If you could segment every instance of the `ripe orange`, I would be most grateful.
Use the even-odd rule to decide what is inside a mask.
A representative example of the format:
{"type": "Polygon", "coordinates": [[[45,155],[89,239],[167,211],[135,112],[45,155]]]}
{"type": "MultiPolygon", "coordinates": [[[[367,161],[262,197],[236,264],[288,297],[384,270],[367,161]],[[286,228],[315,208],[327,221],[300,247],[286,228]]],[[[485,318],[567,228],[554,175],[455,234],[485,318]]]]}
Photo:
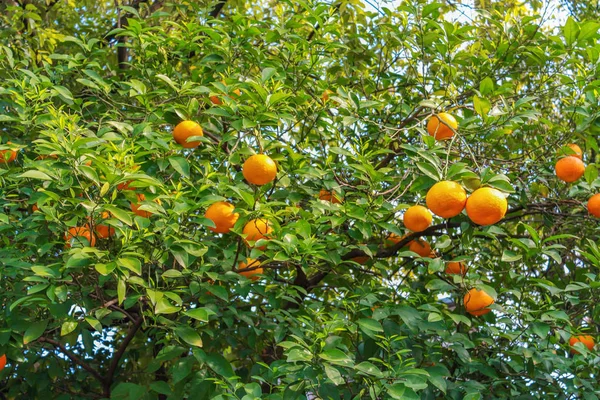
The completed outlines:
{"type": "Polygon", "coordinates": [[[581,148],[576,144],[568,144],[562,147],[567,147],[571,149],[575,154],[573,154],[562,149],[559,151],[559,155],[564,156],[562,155],[569,156],[573,156],[582,159],[583,152],[581,148]]]}
{"type": "Polygon", "coordinates": [[[68,230],[68,233],[65,233],[64,238],[67,242],[65,246],[67,248],[71,248],[73,241],[78,240],[77,238],[84,238],[89,242],[90,247],[94,247],[96,242],[96,238],[94,234],[90,230],[87,226],[80,227],[73,227],[68,230]]]}
{"type": "Polygon", "coordinates": [[[140,203],[146,200],[145,195],[143,194],[137,194],[138,203],[137,204],[131,203],[130,206],[132,211],[139,216],[143,217],[148,218],[152,215],[152,213],[148,211],[140,210],[139,209],[141,205],[140,203]]]}
{"type": "Polygon", "coordinates": [[[186,120],[179,123],[174,129],[172,133],[174,140],[185,148],[195,148],[200,145],[200,141],[187,142],[188,138],[198,136],[203,136],[203,131],[200,125],[193,121],[186,120]]]}
{"type": "Polygon", "coordinates": [[[418,239],[414,240],[409,243],[409,250],[416,253],[420,256],[423,257],[431,257],[432,250],[430,244],[424,240],[418,239]]]}
{"type": "Polygon", "coordinates": [[[428,192],[426,196],[426,203],[428,208],[435,214],[443,218],[451,218],[460,214],[464,208],[467,200],[466,190],[458,183],[453,181],[442,181],[433,185],[428,192]]]}
{"type": "MultiPolygon", "coordinates": [[[[12,162],[16,159],[17,155],[17,151],[8,149],[9,150],[0,150],[0,163],[7,163],[12,162]]],[[[6,143],[10,145],[10,142],[6,143]]]]}
{"type": "Polygon", "coordinates": [[[403,217],[403,221],[406,228],[410,230],[415,232],[419,232],[423,231],[428,228],[431,224],[432,220],[432,214],[425,206],[416,205],[407,209],[403,217]]]}
{"type": "Polygon", "coordinates": [[[34,203],[32,207],[32,212],[35,212],[39,210],[39,206],[38,208],[37,203],[34,203]]]}
{"type": "Polygon", "coordinates": [[[445,271],[448,274],[458,274],[462,275],[466,274],[467,270],[466,266],[463,264],[465,263],[452,261],[448,262],[445,271]]]}
{"type": "MultiPolygon", "coordinates": [[[[115,229],[114,227],[102,224],[99,224],[95,226],[95,234],[96,232],[98,238],[102,239],[110,237],[115,235],[115,229]]],[[[110,212],[104,211],[101,215],[102,220],[112,218],[112,216],[110,212]]]]}
{"type": "Polygon", "coordinates": [[[427,124],[427,130],[430,136],[432,136],[439,140],[449,139],[453,137],[454,133],[458,128],[458,124],[455,118],[451,115],[447,113],[439,113],[439,114],[432,116],[429,120],[427,124]]]}
{"type": "Polygon", "coordinates": [[[466,202],[466,211],[469,218],[478,225],[490,225],[499,221],[505,216],[508,207],[508,203],[504,195],[499,190],[488,187],[483,187],[478,189],[470,195],[466,202]]]}
{"type": "Polygon", "coordinates": [[[263,185],[272,181],[275,179],[277,172],[277,167],[274,161],[269,157],[263,154],[257,154],[250,157],[244,162],[242,170],[244,178],[249,182],[256,185],[263,185]]]}
{"type": "Polygon", "coordinates": [[[209,228],[212,232],[219,233],[228,233],[235,224],[239,217],[239,213],[234,213],[235,206],[230,203],[221,201],[211,204],[206,211],[205,217],[211,220],[215,223],[215,228],[209,228]]]}
{"type": "Polygon", "coordinates": [[[238,265],[238,270],[249,268],[253,268],[255,269],[244,271],[240,271],[239,274],[244,276],[254,281],[259,279],[258,274],[263,274],[263,268],[259,267],[261,263],[260,261],[255,259],[247,258],[246,262],[240,261],[238,265]]]}
{"type": "Polygon", "coordinates": [[[490,296],[484,291],[473,288],[464,296],[463,301],[466,311],[471,314],[475,316],[480,316],[486,314],[491,311],[488,307],[494,303],[494,299],[490,296]]]}
{"type": "Polygon", "coordinates": [[[342,203],[342,200],[335,193],[328,191],[324,189],[321,189],[319,193],[319,199],[321,200],[328,201],[334,204],[338,204],[342,203]]]}
{"type": "Polygon", "coordinates": [[[596,217],[600,218],[600,193],[594,194],[596,195],[591,196],[589,200],[588,201],[587,206],[589,213],[596,217]]]}
{"type": "Polygon", "coordinates": [[[0,355],[0,371],[1,371],[5,368],[7,361],[6,355],[4,353],[1,357],[0,355]]]}
{"type": "MultiPolygon", "coordinates": [[[[584,344],[590,351],[592,351],[595,345],[595,343],[594,338],[590,335],[580,335],[576,336],[572,336],[569,341],[570,346],[574,346],[576,342],[580,342],[584,344]]],[[[580,352],[573,348],[570,349],[572,350],[570,350],[572,354],[580,354],[578,353],[580,352]]]]}
{"type": "Polygon", "coordinates": [[[555,172],[557,177],[561,180],[569,183],[577,181],[584,174],[585,170],[585,165],[582,160],[577,157],[573,156],[568,156],[558,160],[555,165],[555,172]]]}
{"type": "MultiPolygon", "coordinates": [[[[249,242],[255,242],[261,239],[269,239],[268,235],[274,230],[270,225],[268,220],[260,218],[249,221],[243,228],[243,233],[245,236],[245,241],[248,246],[250,246],[249,242]]],[[[256,248],[264,251],[267,245],[264,245],[256,248]]]]}

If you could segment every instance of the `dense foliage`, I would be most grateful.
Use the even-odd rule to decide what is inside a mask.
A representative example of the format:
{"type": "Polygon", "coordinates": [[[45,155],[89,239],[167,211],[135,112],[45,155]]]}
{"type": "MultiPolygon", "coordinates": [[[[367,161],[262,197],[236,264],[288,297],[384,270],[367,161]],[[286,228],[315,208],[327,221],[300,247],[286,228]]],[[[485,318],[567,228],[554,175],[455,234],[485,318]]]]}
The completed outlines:
{"type": "Polygon", "coordinates": [[[483,10],[412,0],[374,9],[354,0],[334,3],[286,1],[251,4],[136,0],[117,9],[113,1],[17,1],[0,2],[0,150],[4,150],[0,164],[0,354],[7,354],[7,365],[0,373],[0,398],[214,399],[371,399],[599,398],[599,352],[568,343],[572,335],[587,334],[597,339],[600,325],[600,219],[590,216],[585,204],[600,188],[598,172],[600,22],[569,18],[563,26],[552,26],[541,4],[514,7],[495,4],[483,10]],[[420,234],[407,232],[402,221],[405,208],[425,202],[426,192],[439,180],[458,181],[470,194],[480,186],[496,187],[508,196],[508,213],[499,223],[479,227],[464,213],[447,220],[434,216],[433,224],[420,234]],[[254,153],[265,153],[277,162],[277,179],[260,187],[245,182],[242,163],[254,153]],[[553,167],[570,142],[582,147],[585,175],[572,184],[557,179],[553,167]],[[216,201],[232,202],[240,216],[230,233],[214,234],[205,210],[216,201]],[[452,140],[437,141],[425,130],[428,119],[439,111],[454,114],[459,124],[452,140]],[[274,227],[264,251],[245,245],[244,225],[253,218],[265,218],[274,227]],[[205,131],[198,148],[185,149],[172,139],[173,128],[182,120],[195,120],[205,131]],[[495,299],[491,312],[477,317],[464,312],[463,297],[472,288],[483,289],[495,299]],[[260,259],[263,270],[256,281],[237,273],[240,261],[260,259]],[[421,257],[405,246],[419,237],[429,242],[434,252],[421,257]],[[101,225],[116,230],[91,246],[89,233],[101,225]],[[448,261],[461,261],[469,268],[465,276],[444,272],[448,261]],[[392,233],[404,238],[395,244],[385,240],[392,233]],[[88,237],[68,237],[86,228],[88,237]],[[19,150],[15,161],[8,161],[10,150],[19,150]]]}

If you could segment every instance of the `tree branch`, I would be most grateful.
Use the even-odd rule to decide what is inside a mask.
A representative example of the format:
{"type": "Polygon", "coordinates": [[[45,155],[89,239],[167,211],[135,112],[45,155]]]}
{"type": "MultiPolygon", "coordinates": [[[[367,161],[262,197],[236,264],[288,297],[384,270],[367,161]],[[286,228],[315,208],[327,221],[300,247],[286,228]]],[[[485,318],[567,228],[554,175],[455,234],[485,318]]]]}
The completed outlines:
{"type": "Polygon", "coordinates": [[[143,321],[143,317],[140,315],[130,328],[125,338],[118,349],[113,358],[109,367],[109,369],[104,379],[104,392],[105,396],[110,397],[110,387],[113,381],[114,375],[119,364],[119,362],[126,350],[129,344],[135,336],[143,321]]]}
{"type": "Polygon", "coordinates": [[[36,341],[50,344],[56,348],[57,348],[67,357],[72,361],[87,371],[103,384],[106,382],[99,372],[92,368],[91,366],[76,355],[68,350],[64,345],[57,341],[49,338],[41,337],[36,341]]]}
{"type": "Polygon", "coordinates": [[[228,0],[219,0],[219,1],[211,11],[209,14],[210,17],[213,18],[213,19],[218,17],[221,11],[225,5],[227,1],[228,0]]]}

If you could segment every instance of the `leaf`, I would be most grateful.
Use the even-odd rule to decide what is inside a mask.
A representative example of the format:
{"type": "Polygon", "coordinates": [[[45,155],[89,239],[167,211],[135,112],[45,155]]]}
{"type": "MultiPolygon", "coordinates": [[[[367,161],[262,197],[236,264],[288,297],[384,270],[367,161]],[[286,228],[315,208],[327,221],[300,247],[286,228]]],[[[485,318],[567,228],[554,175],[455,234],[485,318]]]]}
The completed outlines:
{"type": "Polygon", "coordinates": [[[367,361],[365,361],[355,366],[355,370],[357,370],[367,375],[375,376],[376,377],[380,378],[384,376],[377,366],[367,361]]]}
{"type": "Polygon", "coordinates": [[[187,178],[189,178],[190,174],[190,166],[186,158],[180,157],[169,157],[169,162],[178,173],[187,178]]]}
{"type": "Polygon", "coordinates": [[[379,322],[372,319],[368,319],[364,318],[366,319],[359,319],[357,322],[361,329],[369,331],[378,332],[383,332],[383,328],[382,328],[380,323],[379,322]]]}
{"type": "Polygon", "coordinates": [[[156,302],[155,311],[156,314],[172,314],[178,312],[181,308],[182,307],[172,305],[166,297],[162,297],[156,302]]]}
{"type": "Polygon", "coordinates": [[[336,368],[326,363],[323,364],[327,377],[336,385],[340,385],[344,383],[345,382],[340,373],[336,368]]]}
{"type": "Polygon", "coordinates": [[[354,364],[348,355],[348,354],[336,348],[332,349],[329,349],[319,354],[319,357],[331,363],[336,365],[347,366],[351,366],[354,364]]]}
{"type": "Polygon", "coordinates": [[[480,82],[479,91],[482,96],[486,96],[492,93],[494,89],[494,83],[490,77],[486,77],[480,82]]]}
{"type": "Polygon", "coordinates": [[[168,383],[163,381],[157,381],[150,383],[150,389],[155,392],[161,394],[166,395],[168,396],[172,394],[171,388],[170,387],[168,383]]]}
{"type": "Polygon", "coordinates": [[[417,162],[416,165],[419,170],[429,177],[435,180],[436,181],[440,181],[441,179],[441,171],[434,166],[430,164],[427,163],[417,162]]]}
{"type": "Polygon", "coordinates": [[[140,276],[142,272],[142,267],[141,262],[139,259],[135,258],[123,257],[125,258],[119,258],[116,263],[120,266],[124,267],[140,276]]]}
{"type": "Polygon", "coordinates": [[[412,389],[408,388],[402,383],[397,383],[388,387],[388,393],[391,398],[401,400],[419,400],[421,397],[416,394],[412,389]]]}
{"type": "Polygon", "coordinates": [[[78,322],[74,321],[67,321],[62,324],[61,329],[61,336],[64,336],[69,334],[74,331],[77,327],[78,326],[78,322]]]}
{"type": "Polygon", "coordinates": [[[59,96],[64,101],[68,104],[73,104],[73,96],[71,92],[66,87],[57,85],[53,87],[54,90],[59,96]]]}
{"type": "Polygon", "coordinates": [[[25,172],[18,176],[20,178],[30,178],[43,180],[50,181],[48,180],[53,180],[50,176],[43,172],[36,170],[30,170],[25,172]]]}
{"type": "Polygon", "coordinates": [[[197,320],[204,322],[208,322],[209,320],[209,316],[215,314],[215,312],[210,309],[206,308],[196,308],[187,311],[183,314],[197,320]]]}
{"type": "Polygon", "coordinates": [[[264,83],[268,80],[276,73],[276,69],[274,68],[269,67],[264,69],[263,69],[261,73],[261,81],[264,83]]]}
{"type": "Polygon", "coordinates": [[[520,260],[522,257],[522,255],[514,251],[510,250],[504,250],[502,256],[501,261],[506,262],[514,262],[520,260]]]}
{"type": "Polygon", "coordinates": [[[29,323],[27,328],[24,334],[23,340],[23,344],[27,344],[36,340],[44,333],[46,329],[48,324],[48,320],[43,320],[29,323]]]}
{"type": "Polygon", "coordinates": [[[130,213],[127,212],[115,206],[111,205],[104,205],[105,210],[110,212],[114,217],[118,219],[122,222],[129,226],[131,226],[133,222],[130,213]]]}
{"type": "Polygon", "coordinates": [[[208,354],[201,351],[194,350],[194,355],[199,361],[207,364],[210,369],[217,374],[226,378],[233,378],[235,374],[231,365],[222,355],[216,354],[208,354]]]}
{"type": "Polygon", "coordinates": [[[193,329],[189,327],[178,327],[173,330],[179,337],[187,343],[193,346],[200,347],[203,345],[202,340],[197,332],[193,329]]]}
{"type": "Polygon", "coordinates": [[[580,29],[576,21],[570,16],[569,16],[563,28],[563,33],[565,40],[566,45],[569,47],[575,42],[579,33],[580,29]]]}
{"type": "Polygon", "coordinates": [[[584,173],[584,177],[587,183],[591,186],[596,179],[597,179],[599,175],[598,168],[593,164],[589,164],[586,168],[584,173]]]}
{"type": "Polygon", "coordinates": [[[479,96],[473,96],[473,103],[475,111],[485,120],[487,119],[488,112],[489,112],[491,108],[491,104],[488,99],[477,97],[479,96]]]}

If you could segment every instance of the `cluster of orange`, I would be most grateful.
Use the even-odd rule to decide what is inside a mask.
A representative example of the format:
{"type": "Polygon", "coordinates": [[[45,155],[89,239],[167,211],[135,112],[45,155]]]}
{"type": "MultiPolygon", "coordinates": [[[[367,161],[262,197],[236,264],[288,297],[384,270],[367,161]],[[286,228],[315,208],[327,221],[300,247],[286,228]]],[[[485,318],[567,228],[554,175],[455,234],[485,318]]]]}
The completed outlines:
{"type": "MultiPolygon", "coordinates": [[[[555,165],[555,172],[557,177],[564,182],[571,183],[575,182],[583,176],[586,168],[582,158],[583,153],[581,148],[576,144],[568,144],[567,147],[575,154],[568,154],[558,160],[555,165]]],[[[588,200],[587,207],[590,214],[600,219],[600,192],[591,196],[588,200]]]]}
{"type": "MultiPolygon", "coordinates": [[[[481,225],[490,225],[502,220],[507,210],[507,200],[498,190],[486,187],[478,189],[467,199],[464,189],[457,182],[439,182],[433,186],[427,194],[426,201],[428,207],[433,213],[444,218],[450,218],[459,214],[465,207],[468,217],[475,223],[481,225]]],[[[585,166],[582,160],[582,149],[574,143],[567,146],[576,154],[566,156],[558,160],[555,166],[556,176],[566,182],[574,182],[581,178],[585,172],[585,166]]],[[[475,316],[481,316],[491,311],[490,307],[494,302],[494,298],[484,291],[472,287],[463,298],[463,303],[467,312],[475,316]]],[[[456,121],[450,114],[442,113],[432,117],[428,122],[427,129],[429,134],[439,140],[451,139],[458,126],[456,121]]],[[[404,223],[407,228],[415,232],[420,232],[430,227],[432,216],[428,209],[422,206],[416,205],[408,209],[404,216],[404,223]]],[[[588,201],[588,212],[596,217],[600,217],[600,194],[595,194],[588,201]]],[[[569,343],[572,347],[578,342],[582,342],[590,351],[594,346],[594,339],[589,335],[572,336],[569,343]]],[[[446,273],[465,274],[467,270],[462,263],[450,262],[446,269],[446,273]]],[[[573,347],[571,353],[579,353],[573,347]]]]}

